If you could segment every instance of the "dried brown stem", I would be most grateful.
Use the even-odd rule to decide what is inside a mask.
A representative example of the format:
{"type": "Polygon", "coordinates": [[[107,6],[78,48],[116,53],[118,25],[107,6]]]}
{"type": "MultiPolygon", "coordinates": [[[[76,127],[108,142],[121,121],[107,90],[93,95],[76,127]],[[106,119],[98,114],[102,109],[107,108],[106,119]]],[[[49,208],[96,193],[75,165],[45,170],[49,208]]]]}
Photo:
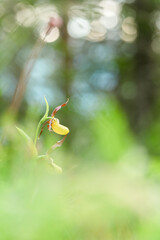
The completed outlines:
{"type": "Polygon", "coordinates": [[[28,58],[27,62],[25,63],[22,71],[16,88],[11,104],[10,108],[15,112],[18,111],[19,108],[22,101],[23,97],[27,84],[28,83],[31,72],[40,53],[40,52],[43,47],[45,38],[44,40],[38,39],[36,43],[33,48],[33,49],[29,57],[28,58]]]}
{"type": "Polygon", "coordinates": [[[27,84],[28,83],[31,72],[40,53],[40,52],[44,45],[46,37],[48,36],[53,28],[57,26],[55,25],[59,23],[53,18],[49,18],[51,19],[49,20],[45,35],[43,39],[39,38],[35,44],[29,57],[28,58],[28,59],[24,65],[23,69],[20,76],[17,86],[14,93],[12,101],[10,107],[10,109],[14,111],[15,112],[17,112],[19,108],[22,101],[27,84]]]}

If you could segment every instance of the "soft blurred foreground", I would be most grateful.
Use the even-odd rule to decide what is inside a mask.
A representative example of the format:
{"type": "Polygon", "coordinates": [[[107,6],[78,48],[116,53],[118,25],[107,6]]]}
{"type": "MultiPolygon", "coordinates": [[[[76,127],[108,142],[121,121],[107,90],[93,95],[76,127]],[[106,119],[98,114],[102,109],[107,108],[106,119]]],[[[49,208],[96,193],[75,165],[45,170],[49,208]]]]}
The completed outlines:
{"type": "MultiPolygon", "coordinates": [[[[68,138],[61,148],[56,149],[53,153],[54,162],[63,168],[63,173],[49,165],[47,161],[43,159],[36,159],[31,153],[23,138],[12,124],[7,121],[3,143],[1,147],[0,190],[0,230],[2,239],[27,239],[103,239],[159,239],[160,230],[160,213],[159,209],[160,197],[159,183],[160,177],[159,172],[160,167],[156,160],[150,158],[144,146],[135,145],[134,141],[129,143],[125,140],[119,138],[119,130],[123,137],[131,138],[120,121],[117,114],[117,130],[113,131],[112,121],[106,122],[103,114],[99,117],[102,122],[98,128],[94,128],[97,126],[97,119],[93,121],[91,126],[93,133],[95,129],[95,139],[91,145],[84,144],[81,149],[77,149],[78,153],[68,150],[67,144],[68,138]],[[103,133],[106,126],[107,126],[106,134],[111,136],[108,145],[103,133]],[[113,161],[106,161],[107,154],[113,161]]],[[[53,133],[45,132],[42,140],[38,144],[39,151],[42,153],[57,140],[53,133]]],[[[24,125],[25,129],[31,137],[34,131],[32,127],[33,123],[27,121],[24,125]]],[[[85,141],[86,137],[84,135],[81,141],[85,141]]],[[[80,138],[75,145],[80,144],[80,138]]]]}
{"type": "Polygon", "coordinates": [[[0,239],[13,240],[42,240],[46,239],[65,240],[160,240],[160,230],[160,119],[160,73],[159,69],[160,61],[160,19],[159,0],[130,0],[74,1],[48,0],[47,2],[30,0],[0,1],[0,102],[0,239]],[[68,127],[70,131],[61,147],[57,147],[51,154],[55,165],[51,165],[48,158],[44,156],[50,147],[63,138],[59,135],[48,131],[46,127],[36,145],[38,152],[30,139],[34,139],[38,122],[45,113],[45,95],[50,105],[49,117],[55,107],[65,102],[69,96],[69,103],[58,112],[56,116],[62,124],[68,127]]]}

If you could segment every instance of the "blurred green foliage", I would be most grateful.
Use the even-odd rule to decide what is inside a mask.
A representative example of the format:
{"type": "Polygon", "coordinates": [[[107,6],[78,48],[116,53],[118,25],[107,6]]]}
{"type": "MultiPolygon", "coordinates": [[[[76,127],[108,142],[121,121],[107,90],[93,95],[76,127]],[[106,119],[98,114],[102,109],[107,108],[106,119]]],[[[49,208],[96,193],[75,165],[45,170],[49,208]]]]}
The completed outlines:
{"type": "Polygon", "coordinates": [[[130,132],[129,129],[126,118],[124,114],[118,105],[115,101],[111,100],[109,105],[105,107],[103,111],[97,116],[93,122],[93,130],[92,130],[95,134],[96,143],[100,153],[102,153],[104,159],[112,162],[116,161],[122,157],[132,146],[134,142],[133,137],[130,132]]]}

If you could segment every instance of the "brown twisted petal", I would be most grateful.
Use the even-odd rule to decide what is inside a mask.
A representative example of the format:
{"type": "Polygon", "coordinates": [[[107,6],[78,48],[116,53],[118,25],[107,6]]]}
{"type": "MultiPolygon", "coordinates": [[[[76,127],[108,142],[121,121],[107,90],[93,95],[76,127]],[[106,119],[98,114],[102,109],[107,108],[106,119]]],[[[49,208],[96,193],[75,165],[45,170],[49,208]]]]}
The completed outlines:
{"type": "Polygon", "coordinates": [[[40,133],[38,137],[38,139],[39,139],[42,133],[44,128],[46,125],[47,124],[49,124],[49,121],[46,121],[42,126],[40,133]]]}
{"type": "Polygon", "coordinates": [[[55,144],[48,150],[47,154],[51,154],[53,150],[57,148],[57,147],[61,147],[64,141],[67,136],[66,134],[61,140],[56,142],[56,144],[55,144]]]}
{"type": "Polygon", "coordinates": [[[61,108],[66,106],[69,101],[69,97],[67,100],[67,101],[59,106],[56,107],[53,111],[51,116],[54,117],[55,115],[61,108]]]}

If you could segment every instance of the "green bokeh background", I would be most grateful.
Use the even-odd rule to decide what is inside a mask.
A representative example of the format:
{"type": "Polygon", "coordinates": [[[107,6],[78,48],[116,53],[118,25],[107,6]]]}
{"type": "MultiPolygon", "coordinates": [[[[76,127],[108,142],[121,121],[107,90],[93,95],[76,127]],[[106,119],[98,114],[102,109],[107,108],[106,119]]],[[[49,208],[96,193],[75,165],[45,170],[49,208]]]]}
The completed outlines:
{"type": "MultiPolygon", "coordinates": [[[[160,67],[160,0],[96,1],[51,1],[36,1],[0,0],[0,144],[0,239],[13,240],[37,240],[52,239],[61,240],[65,239],[90,240],[159,240],[160,232],[160,127],[160,67]],[[70,132],[62,146],[51,153],[55,163],[64,170],[61,174],[50,166],[47,160],[34,158],[25,139],[17,132],[16,125],[24,130],[30,137],[34,139],[37,125],[45,111],[44,95],[50,104],[50,114],[56,106],[65,102],[67,97],[71,97],[68,105],[60,110],[56,115],[65,126],[69,127],[70,132]],[[40,30],[54,13],[53,6],[57,9],[57,13],[63,20],[59,38],[55,42],[45,43],[30,75],[20,106],[11,110],[10,108],[21,71],[39,35],[40,30]],[[114,9],[113,5],[119,8],[117,25],[103,32],[104,27],[100,26],[94,29],[93,26],[103,14],[101,7],[104,2],[111,5],[108,11],[114,9]],[[69,30],[69,24],[73,17],[87,20],[91,27],[92,35],[75,38],[69,30]],[[23,18],[28,10],[35,14],[23,18]],[[28,20],[33,21],[25,25],[28,20]]],[[[43,155],[54,144],[62,137],[45,129],[37,145],[38,153],[43,155]]],[[[79,25],[74,30],[77,35],[85,26],[79,25]]]]}

